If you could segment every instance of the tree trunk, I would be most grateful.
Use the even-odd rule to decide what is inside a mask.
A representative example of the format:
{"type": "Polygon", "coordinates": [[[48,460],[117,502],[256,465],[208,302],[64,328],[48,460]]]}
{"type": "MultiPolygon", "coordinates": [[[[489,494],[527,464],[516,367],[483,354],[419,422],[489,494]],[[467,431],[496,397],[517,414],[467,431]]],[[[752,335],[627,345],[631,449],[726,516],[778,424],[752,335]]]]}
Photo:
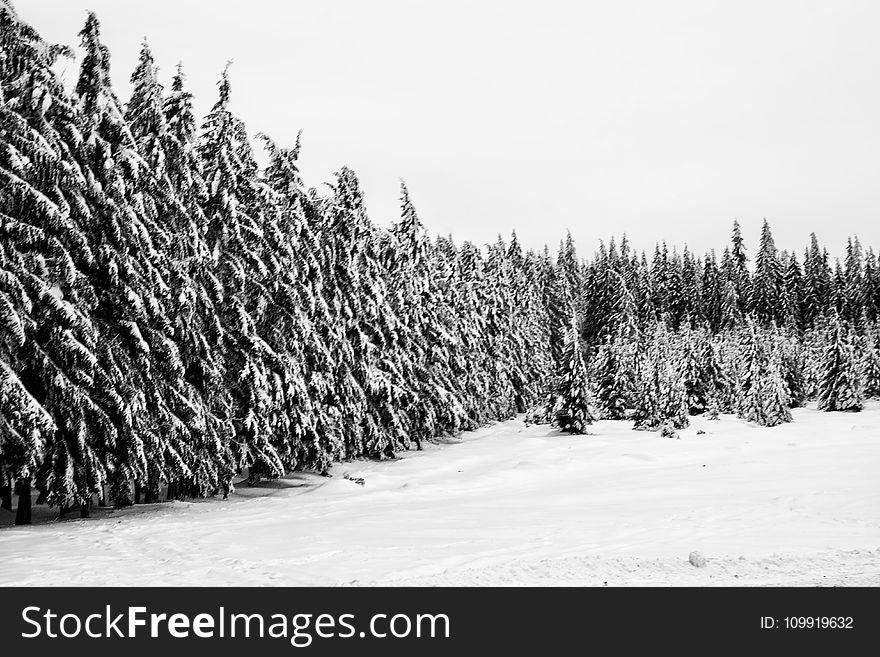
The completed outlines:
{"type": "Polygon", "coordinates": [[[80,518],[90,518],[90,501],[86,501],[80,505],[80,518]]]}
{"type": "Polygon", "coordinates": [[[141,486],[139,481],[134,481],[134,487],[133,504],[139,504],[140,502],[141,486]]]}
{"type": "Polygon", "coordinates": [[[15,525],[30,525],[32,521],[31,512],[31,482],[30,478],[26,478],[19,481],[17,485],[18,502],[15,521],[15,525]]]}
{"type": "Polygon", "coordinates": [[[0,483],[0,508],[12,511],[12,493],[11,482],[4,477],[4,481],[0,483]]]}
{"type": "Polygon", "coordinates": [[[159,495],[159,484],[157,478],[152,473],[148,474],[146,485],[143,492],[144,497],[143,500],[144,504],[149,504],[158,501],[159,495]]]}

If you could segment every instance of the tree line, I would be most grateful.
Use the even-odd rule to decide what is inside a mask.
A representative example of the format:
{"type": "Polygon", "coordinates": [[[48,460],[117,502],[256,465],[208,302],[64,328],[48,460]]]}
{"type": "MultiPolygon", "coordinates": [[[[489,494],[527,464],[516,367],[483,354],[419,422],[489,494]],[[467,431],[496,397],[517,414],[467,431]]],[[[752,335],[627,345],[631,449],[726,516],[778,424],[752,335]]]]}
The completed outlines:
{"type": "Polygon", "coordinates": [[[52,69],[58,58],[72,56],[69,48],[48,44],[2,0],[0,16],[0,504],[11,509],[13,489],[19,496],[16,522],[29,523],[32,488],[39,502],[88,515],[90,506],[227,494],[244,471],[252,481],[302,468],[324,472],[338,458],[386,458],[434,439],[526,412],[579,432],[594,416],[632,418],[638,428],[679,429],[692,412],[727,412],[749,387],[761,422],[775,411],[772,388],[781,380],[777,405],[786,408],[829,389],[839,398],[842,385],[814,353],[834,330],[837,368],[852,377],[858,399],[875,391],[880,262],[851,239],[844,264],[832,264],[814,236],[803,260],[776,250],[767,224],[752,272],[738,226],[722,260],[658,247],[652,260],[613,240],[588,261],[579,257],[569,235],[555,253],[522,249],[515,235],[484,246],[428,235],[403,184],[400,216],[387,230],[370,221],[356,174],[343,166],[324,193],[304,186],[299,169],[300,141],[286,147],[259,133],[269,164],[258,167],[250,132],[229,109],[232,91],[228,66],[221,74],[216,101],[207,116],[197,120],[181,66],[167,87],[160,82],[149,46],[143,43],[127,103],[121,102],[110,84],[110,58],[95,14],[89,14],[80,35],[81,63],[75,87],[68,93],[52,69]]]}

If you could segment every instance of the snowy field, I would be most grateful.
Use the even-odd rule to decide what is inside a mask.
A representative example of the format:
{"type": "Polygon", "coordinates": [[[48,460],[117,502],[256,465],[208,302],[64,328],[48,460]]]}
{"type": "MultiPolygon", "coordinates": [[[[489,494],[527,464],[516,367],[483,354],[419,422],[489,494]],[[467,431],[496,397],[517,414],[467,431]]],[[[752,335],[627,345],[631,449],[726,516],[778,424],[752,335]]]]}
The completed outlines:
{"type": "Polygon", "coordinates": [[[794,410],[794,423],[768,429],[746,425],[730,415],[715,423],[698,417],[678,440],[632,431],[628,422],[597,422],[588,436],[563,436],[545,426],[528,426],[511,420],[392,461],[338,463],[331,478],[302,474],[239,491],[227,501],[173,502],[116,511],[96,509],[93,519],[46,522],[23,528],[11,528],[12,514],[0,510],[0,585],[880,585],[880,403],[872,401],[863,413],[821,413],[812,408],[794,410]],[[697,549],[708,559],[704,568],[690,566],[687,555],[697,549]],[[364,486],[343,477],[364,477],[364,486]]]}

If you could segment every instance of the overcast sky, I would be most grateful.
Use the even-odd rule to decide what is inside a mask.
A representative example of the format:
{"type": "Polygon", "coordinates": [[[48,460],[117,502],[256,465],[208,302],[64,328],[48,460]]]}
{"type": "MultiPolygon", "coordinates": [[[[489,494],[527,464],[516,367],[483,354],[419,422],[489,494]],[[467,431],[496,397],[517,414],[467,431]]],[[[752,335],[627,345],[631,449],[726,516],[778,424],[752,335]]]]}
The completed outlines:
{"type": "MultiPolygon", "coordinates": [[[[110,52],[117,92],[126,101],[142,37],[148,37],[165,83],[181,59],[201,114],[210,109],[223,63],[232,58],[232,107],[253,133],[264,131],[288,145],[303,128],[302,168],[307,184],[318,185],[345,163],[360,175],[371,217],[383,226],[398,216],[398,178],[405,178],[419,213],[429,229],[482,243],[515,229],[526,246],[555,245],[569,228],[584,255],[592,252],[600,239],[626,232],[634,246],[651,250],[658,239],[702,250],[725,246],[734,217],[740,220],[753,255],[763,216],[771,222],[779,247],[803,249],[811,230],[836,253],[849,234],[858,233],[864,244],[880,246],[880,42],[880,2],[825,1],[542,1],[228,0],[13,0],[20,14],[48,40],[75,45],[88,8],[98,13],[110,52]]],[[[76,63],[69,63],[65,79],[75,80],[76,63]]]]}

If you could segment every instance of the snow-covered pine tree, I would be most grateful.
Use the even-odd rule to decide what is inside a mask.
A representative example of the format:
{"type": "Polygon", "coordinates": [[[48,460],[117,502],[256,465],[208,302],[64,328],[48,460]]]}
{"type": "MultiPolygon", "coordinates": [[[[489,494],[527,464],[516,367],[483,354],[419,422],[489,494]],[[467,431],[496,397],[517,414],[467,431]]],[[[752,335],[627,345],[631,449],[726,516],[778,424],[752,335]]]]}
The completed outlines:
{"type": "MultiPolygon", "coordinates": [[[[166,437],[180,425],[162,402],[156,377],[162,377],[161,360],[150,350],[161,352],[151,340],[153,329],[165,326],[161,297],[168,290],[157,247],[166,239],[156,222],[148,172],[137,154],[117,101],[108,85],[109,57],[99,38],[97,19],[90,15],[81,34],[86,53],[77,87],[77,107],[70,105],[59,90],[43,96],[40,111],[31,114],[45,141],[56,146],[57,160],[68,175],[44,174],[41,182],[60,211],[43,229],[71,247],[67,259],[53,260],[84,272],[77,290],[68,276],[55,278],[51,296],[58,306],[71,306],[88,314],[89,329],[74,332],[61,321],[58,328],[78,353],[77,358],[59,358],[51,362],[77,363],[86,376],[67,379],[85,386],[83,396],[69,395],[67,402],[77,404],[76,414],[89,414],[90,421],[69,423],[62,408],[61,379],[56,376],[37,396],[44,396],[59,429],[42,468],[38,488],[63,507],[79,504],[86,513],[92,493],[100,493],[106,468],[116,469],[121,489],[146,468],[145,450],[160,452],[166,437]],[[129,412],[149,406],[152,413],[129,412]],[[80,284],[88,277],[89,287],[80,284]]],[[[52,84],[50,72],[41,82],[47,92],[52,84]]],[[[58,319],[47,311],[40,316],[58,319]]],[[[129,499],[130,491],[116,497],[129,499]]]]}
{"type": "Polygon", "coordinates": [[[782,324],[790,331],[803,329],[802,309],[803,305],[803,277],[800,266],[794,253],[781,259],[785,267],[783,278],[783,299],[782,324]]]}
{"type": "Polygon", "coordinates": [[[830,317],[823,315],[815,320],[815,325],[804,332],[800,340],[803,354],[803,368],[805,397],[808,401],[817,399],[821,378],[822,361],[824,356],[826,334],[829,328],[830,317]]]}
{"type": "Polygon", "coordinates": [[[549,347],[552,372],[556,372],[562,363],[567,322],[565,312],[565,301],[563,284],[558,270],[549,254],[546,245],[539,263],[539,272],[543,302],[547,318],[549,337],[549,347]]]}
{"type": "Polygon", "coordinates": [[[681,276],[681,300],[680,304],[681,310],[681,319],[680,323],[692,327],[696,325],[701,319],[705,319],[700,282],[702,275],[702,263],[700,259],[695,257],[685,244],[682,257],[681,276]]]}
{"type": "Polygon", "coordinates": [[[549,346],[550,342],[549,315],[545,306],[541,281],[539,255],[535,252],[529,249],[519,261],[513,272],[515,282],[514,293],[514,328],[520,335],[516,357],[523,380],[518,389],[518,411],[524,412],[542,397],[547,387],[547,373],[553,366],[552,356],[549,346]]]}
{"type": "Polygon", "coordinates": [[[826,254],[821,250],[815,233],[810,234],[810,245],[805,252],[804,263],[803,294],[801,312],[804,328],[812,328],[818,319],[826,314],[833,300],[831,296],[831,278],[826,254]]]}
{"type": "Polygon", "coordinates": [[[844,271],[839,259],[835,259],[831,288],[831,311],[840,315],[844,313],[847,309],[848,304],[847,299],[847,285],[844,271]]]}
{"type": "Polygon", "coordinates": [[[880,331],[876,325],[864,335],[865,346],[863,353],[862,369],[864,385],[863,392],[865,398],[880,398],[880,331]]]}
{"type": "Polygon", "coordinates": [[[712,349],[719,366],[719,385],[716,390],[716,395],[720,412],[725,413],[736,413],[739,403],[739,381],[742,374],[742,362],[740,355],[739,335],[742,329],[724,331],[713,338],[712,349]]]}
{"type": "Polygon", "coordinates": [[[863,301],[866,319],[870,322],[877,322],[880,317],[880,267],[872,249],[870,247],[865,254],[864,274],[862,280],[862,284],[861,297],[863,301]]]}
{"type": "Polygon", "coordinates": [[[137,67],[133,72],[130,79],[133,89],[131,97],[125,108],[124,117],[138,146],[139,151],[154,175],[165,173],[165,156],[164,147],[167,140],[165,133],[167,128],[163,108],[163,89],[157,78],[157,69],[146,38],[142,44],[137,67]]]}
{"type": "Polygon", "coordinates": [[[725,278],[723,282],[722,298],[720,318],[719,322],[721,330],[728,329],[735,329],[742,321],[742,315],[740,311],[740,301],[737,295],[735,284],[732,280],[725,278]]]}
{"type": "Polygon", "coordinates": [[[684,287],[685,283],[683,258],[678,254],[677,249],[673,247],[666,274],[666,280],[665,301],[666,309],[664,316],[664,320],[670,330],[677,331],[685,320],[690,320],[687,316],[687,301],[685,297],[684,287]]]}
{"type": "Polygon", "coordinates": [[[803,406],[806,400],[805,360],[804,351],[797,336],[790,333],[783,333],[777,330],[775,338],[775,343],[779,361],[778,365],[781,371],[790,408],[795,408],[803,406]]]}
{"type": "Polygon", "coordinates": [[[661,244],[656,244],[649,270],[649,277],[652,296],[651,303],[657,321],[669,312],[669,291],[670,265],[667,245],[664,241],[661,248],[661,244]]]}
{"type": "Polygon", "coordinates": [[[574,317],[566,345],[563,366],[558,375],[558,386],[553,415],[553,424],[560,430],[567,433],[576,434],[586,433],[586,427],[594,421],[589,405],[589,386],[587,368],[583,358],[579,328],[574,317]]]}
{"type": "Polygon", "coordinates": [[[720,419],[720,407],[718,399],[714,394],[709,399],[708,406],[705,415],[708,420],[717,421],[720,419]]]}
{"type": "Polygon", "coordinates": [[[534,371],[545,372],[549,365],[535,367],[537,359],[544,359],[546,352],[546,338],[542,336],[541,318],[534,315],[532,311],[540,308],[539,299],[533,294],[534,274],[530,261],[525,256],[514,231],[505,251],[502,255],[502,267],[498,272],[503,278],[500,288],[505,290],[505,302],[508,306],[509,319],[508,348],[508,375],[513,392],[515,412],[522,413],[533,404],[537,396],[537,387],[540,383],[534,375],[534,371]]]}
{"type": "Polygon", "coordinates": [[[588,345],[599,345],[609,336],[614,327],[614,321],[621,312],[619,287],[621,276],[618,270],[619,264],[613,238],[608,249],[603,242],[593,261],[586,268],[586,279],[583,291],[583,306],[586,312],[581,316],[583,337],[588,345]]]}
{"type": "Polygon", "coordinates": [[[195,151],[195,121],[183,90],[180,70],[175,77],[170,102],[163,100],[151,52],[144,41],[137,67],[131,77],[133,92],[124,112],[146,170],[137,181],[139,203],[152,225],[162,228],[155,243],[159,254],[156,264],[169,291],[162,300],[164,311],[160,324],[139,327],[155,358],[154,376],[146,381],[148,405],[161,410],[164,417],[159,423],[157,458],[148,458],[144,479],[135,482],[136,489],[143,488],[145,501],[157,500],[160,486],[165,481],[172,496],[210,494],[224,487],[218,478],[210,445],[230,444],[230,404],[216,350],[222,335],[218,310],[220,303],[213,266],[202,231],[206,223],[200,204],[205,202],[205,189],[195,151]]]}
{"type": "Polygon", "coordinates": [[[725,324],[725,294],[724,283],[717,262],[714,250],[705,256],[700,281],[700,293],[702,316],[707,323],[710,330],[714,333],[719,332],[725,324]]]}
{"type": "Polygon", "coordinates": [[[657,364],[649,357],[644,355],[639,358],[639,376],[636,382],[636,407],[633,416],[636,424],[632,427],[637,431],[657,431],[662,423],[659,406],[660,388],[660,381],[657,369],[657,364]]]}
{"type": "MultiPolygon", "coordinates": [[[[39,378],[41,344],[37,340],[37,332],[46,328],[40,325],[40,297],[50,290],[52,275],[43,255],[46,231],[41,227],[53,221],[58,210],[39,189],[41,179],[53,180],[57,175],[59,158],[40,133],[43,103],[35,113],[31,98],[60,92],[52,83],[49,69],[56,56],[7,6],[0,5],[0,115],[0,135],[4,139],[0,153],[0,499],[1,507],[12,511],[13,484],[17,481],[19,490],[26,487],[26,494],[20,495],[16,524],[30,524],[30,489],[55,430],[54,422],[41,401],[34,396],[39,378]]],[[[56,250],[63,253],[60,243],[56,250]]]]}
{"type": "MultiPolygon", "coordinates": [[[[325,457],[314,458],[322,451],[334,452],[333,445],[320,446],[323,438],[319,428],[332,425],[325,404],[327,391],[322,386],[329,371],[327,351],[310,313],[319,321],[325,321],[325,313],[317,314],[316,289],[309,274],[317,255],[312,250],[317,248],[303,209],[305,194],[298,169],[299,137],[294,148],[281,148],[266,135],[261,135],[270,159],[261,178],[261,186],[267,277],[263,290],[266,302],[259,317],[257,330],[269,346],[266,362],[272,399],[271,423],[275,434],[274,443],[286,471],[302,466],[326,469],[325,457]]],[[[328,438],[336,433],[330,430],[328,438]]]]}
{"type": "Polygon", "coordinates": [[[658,404],[663,423],[671,425],[675,429],[686,428],[690,423],[688,412],[688,399],[682,376],[681,365],[674,360],[668,360],[661,363],[659,367],[659,393],[658,404]]]}
{"type": "Polygon", "coordinates": [[[430,246],[405,184],[401,181],[401,220],[392,228],[385,245],[384,265],[387,269],[392,309],[400,324],[396,340],[400,352],[403,380],[408,382],[401,406],[405,409],[407,434],[420,443],[439,435],[458,433],[466,420],[464,407],[460,401],[461,392],[457,381],[455,359],[457,345],[454,337],[456,321],[436,283],[439,274],[434,270],[438,262],[431,257],[430,246]]]}
{"type": "MultiPolygon", "coordinates": [[[[22,379],[34,368],[33,360],[37,346],[31,336],[38,325],[34,317],[33,286],[28,284],[34,279],[45,284],[28,265],[27,234],[33,227],[0,212],[0,317],[0,488],[2,507],[11,510],[12,482],[18,480],[21,495],[15,524],[30,524],[30,485],[42,462],[46,446],[54,437],[55,423],[44,407],[32,395],[22,379]]],[[[0,154],[0,176],[7,174],[4,159],[0,154]]],[[[5,208],[4,195],[0,194],[0,207],[5,208]]]]}
{"type": "Polygon", "coordinates": [[[330,338],[331,354],[336,369],[335,384],[342,413],[340,424],[347,453],[353,455],[390,456],[397,450],[409,447],[410,437],[405,433],[406,419],[404,409],[407,392],[402,375],[402,355],[396,342],[401,328],[389,304],[386,273],[381,262],[380,233],[367,217],[361,190],[354,172],[344,166],[338,174],[333,196],[324,208],[320,236],[324,245],[323,254],[325,271],[323,298],[331,310],[337,333],[330,338]]]}
{"type": "Polygon", "coordinates": [[[500,237],[494,244],[488,245],[484,266],[483,288],[485,303],[483,332],[484,336],[484,366],[489,374],[491,397],[490,407],[493,419],[510,419],[518,412],[517,403],[518,392],[514,384],[520,377],[514,355],[517,346],[511,339],[513,323],[513,302],[509,269],[505,262],[506,246],[500,237]]]}
{"type": "MultiPolygon", "coordinates": [[[[98,380],[98,392],[119,430],[119,437],[105,448],[112,453],[113,478],[110,497],[118,506],[137,501],[139,488],[146,483],[152,496],[158,489],[158,480],[169,467],[181,470],[194,425],[187,421],[192,412],[184,369],[171,334],[171,322],[168,311],[171,292],[171,238],[163,207],[168,203],[160,177],[142,157],[111,84],[109,53],[101,41],[98,19],[91,13],[80,35],[85,53],[75,91],[83,140],[77,155],[94,173],[83,197],[91,212],[90,234],[97,260],[89,273],[100,302],[94,317],[102,337],[98,344],[98,359],[108,376],[98,380]]],[[[159,150],[162,139],[142,133],[159,150]]],[[[154,98],[154,113],[159,113],[158,98],[154,98]]]]}
{"type": "MultiPolygon", "coordinates": [[[[222,351],[225,338],[222,317],[223,287],[218,278],[217,262],[208,246],[206,238],[207,219],[202,209],[207,199],[207,190],[197,149],[196,122],[192,107],[192,96],[185,90],[182,69],[179,65],[170,90],[162,105],[164,122],[154,121],[152,125],[163,126],[161,147],[164,167],[153,172],[161,189],[168,189],[163,206],[164,217],[173,229],[168,247],[169,279],[173,293],[169,295],[168,313],[186,382],[189,413],[190,441],[185,445],[181,463],[168,468],[168,499],[188,496],[205,496],[222,487],[219,466],[233,437],[231,393],[225,383],[225,361],[222,351]]],[[[222,468],[230,468],[228,458],[222,468]]]]}
{"type": "Polygon", "coordinates": [[[658,364],[649,354],[641,354],[639,360],[638,377],[636,381],[636,388],[635,393],[636,403],[633,417],[634,421],[634,430],[654,431],[659,429],[663,422],[660,406],[660,386],[658,364]]]}
{"type": "Polygon", "coordinates": [[[631,381],[620,353],[620,349],[626,347],[626,343],[617,340],[613,340],[609,337],[597,352],[595,368],[596,394],[596,401],[603,419],[619,420],[624,418],[629,398],[631,394],[631,381]]]}
{"type": "Polygon", "coordinates": [[[765,342],[753,320],[749,319],[746,325],[740,332],[741,345],[739,359],[742,365],[739,379],[738,392],[737,415],[744,420],[764,425],[764,379],[766,375],[768,358],[767,356],[765,342]]]}
{"type": "Polygon", "coordinates": [[[851,326],[860,328],[865,307],[863,272],[863,254],[860,242],[857,237],[847,239],[847,243],[844,270],[844,276],[843,293],[844,299],[842,312],[844,320],[851,326]]]}
{"type": "Polygon", "coordinates": [[[759,322],[764,323],[775,322],[779,324],[782,317],[784,285],[783,267],[779,260],[776,248],[769,225],[766,218],[763,223],[759,250],[756,259],[756,268],[753,276],[750,303],[752,311],[759,322]]]}
{"type": "MultiPolygon", "coordinates": [[[[700,414],[706,410],[709,398],[714,391],[716,383],[711,377],[715,372],[708,371],[707,367],[715,364],[706,361],[708,339],[699,331],[691,330],[689,326],[684,326],[681,336],[682,380],[685,390],[687,407],[690,414],[700,414]]],[[[711,355],[711,350],[707,353],[711,355]]]]}
{"type": "MultiPolygon", "coordinates": [[[[148,347],[142,337],[139,326],[147,321],[143,294],[153,294],[147,285],[145,261],[134,257],[134,253],[149,253],[153,245],[141,245],[141,236],[147,234],[128,197],[138,174],[139,161],[133,137],[125,122],[121,105],[111,87],[109,52],[100,39],[100,24],[95,14],[90,13],[79,35],[84,52],[75,92],[83,143],[78,156],[92,176],[88,176],[84,196],[92,215],[88,228],[96,262],[89,274],[100,300],[94,316],[100,336],[96,346],[101,375],[96,381],[96,396],[106,400],[106,411],[116,427],[116,434],[95,436],[101,441],[98,459],[109,464],[113,475],[110,496],[116,506],[132,504],[132,484],[146,471],[145,435],[137,424],[149,425],[141,373],[149,371],[148,347]]],[[[51,498],[63,506],[68,503],[70,491],[76,488],[69,475],[72,469],[65,466],[72,450],[66,449],[57,456],[50,480],[51,498]]]]}
{"type": "Polygon", "coordinates": [[[701,341],[700,340],[703,363],[703,368],[709,400],[714,398],[720,409],[726,413],[727,409],[718,400],[729,394],[728,390],[733,384],[733,378],[721,355],[720,340],[704,329],[701,341]]]}
{"type": "Polygon", "coordinates": [[[582,296],[584,289],[584,274],[571,234],[567,232],[565,239],[560,242],[556,264],[562,286],[565,303],[565,313],[567,318],[571,313],[577,313],[580,317],[583,310],[582,305],[582,296]]]}
{"type": "Polygon", "coordinates": [[[470,242],[464,242],[459,250],[455,250],[451,240],[439,239],[433,251],[438,270],[449,272],[447,280],[440,286],[457,319],[456,330],[461,347],[458,352],[456,369],[462,381],[463,404],[467,413],[471,427],[481,426],[487,422],[498,418],[498,411],[493,399],[495,392],[491,365],[489,359],[485,329],[487,302],[484,261],[478,248],[470,242]]]}
{"type": "Polygon", "coordinates": [[[177,193],[187,209],[197,215],[201,214],[201,209],[198,204],[204,201],[207,191],[206,184],[202,175],[201,162],[197,150],[197,133],[192,94],[186,90],[182,64],[178,64],[169,92],[162,102],[163,122],[155,121],[156,125],[164,125],[165,130],[159,134],[165,137],[162,146],[165,164],[164,168],[172,187],[177,193]]]}
{"type": "Polygon", "coordinates": [[[636,300],[637,315],[640,322],[640,326],[647,324],[652,324],[657,321],[658,315],[657,311],[654,305],[654,292],[651,279],[650,268],[647,262],[646,254],[642,252],[640,257],[637,261],[634,278],[635,284],[630,289],[636,300]]]}
{"type": "Polygon", "coordinates": [[[780,352],[777,348],[770,356],[768,367],[760,384],[760,394],[762,406],[760,424],[770,427],[793,421],[789,408],[790,402],[786,383],[783,377],[783,371],[780,352]]]}
{"type": "Polygon", "coordinates": [[[863,395],[859,373],[859,368],[852,342],[850,331],[843,322],[839,315],[832,320],[826,339],[826,346],[821,366],[821,377],[818,394],[818,409],[825,411],[860,411],[863,407],[863,395]]]}
{"type": "Polygon", "coordinates": [[[636,404],[634,416],[636,430],[657,430],[666,424],[675,429],[686,428],[689,424],[687,394],[684,384],[682,357],[673,342],[674,337],[661,321],[656,327],[650,345],[639,360],[639,372],[634,393],[636,404]]]}
{"type": "Polygon", "coordinates": [[[256,166],[244,126],[229,110],[230,96],[229,68],[227,64],[218,84],[219,98],[205,119],[198,149],[207,186],[207,196],[204,206],[206,222],[204,232],[208,248],[215,265],[223,300],[220,312],[223,329],[224,383],[232,398],[230,423],[235,435],[230,443],[217,445],[218,483],[223,490],[230,490],[233,473],[248,467],[272,474],[283,473],[283,463],[274,442],[275,435],[271,422],[273,401],[266,360],[272,357],[271,349],[258,332],[262,311],[267,307],[264,292],[268,269],[264,259],[265,242],[256,176],[256,166]]]}
{"type": "Polygon", "coordinates": [[[731,241],[729,267],[724,272],[727,278],[733,283],[736,293],[739,315],[746,316],[751,312],[752,286],[751,277],[747,266],[748,260],[744,241],[739,223],[735,220],[733,224],[731,241]]]}

